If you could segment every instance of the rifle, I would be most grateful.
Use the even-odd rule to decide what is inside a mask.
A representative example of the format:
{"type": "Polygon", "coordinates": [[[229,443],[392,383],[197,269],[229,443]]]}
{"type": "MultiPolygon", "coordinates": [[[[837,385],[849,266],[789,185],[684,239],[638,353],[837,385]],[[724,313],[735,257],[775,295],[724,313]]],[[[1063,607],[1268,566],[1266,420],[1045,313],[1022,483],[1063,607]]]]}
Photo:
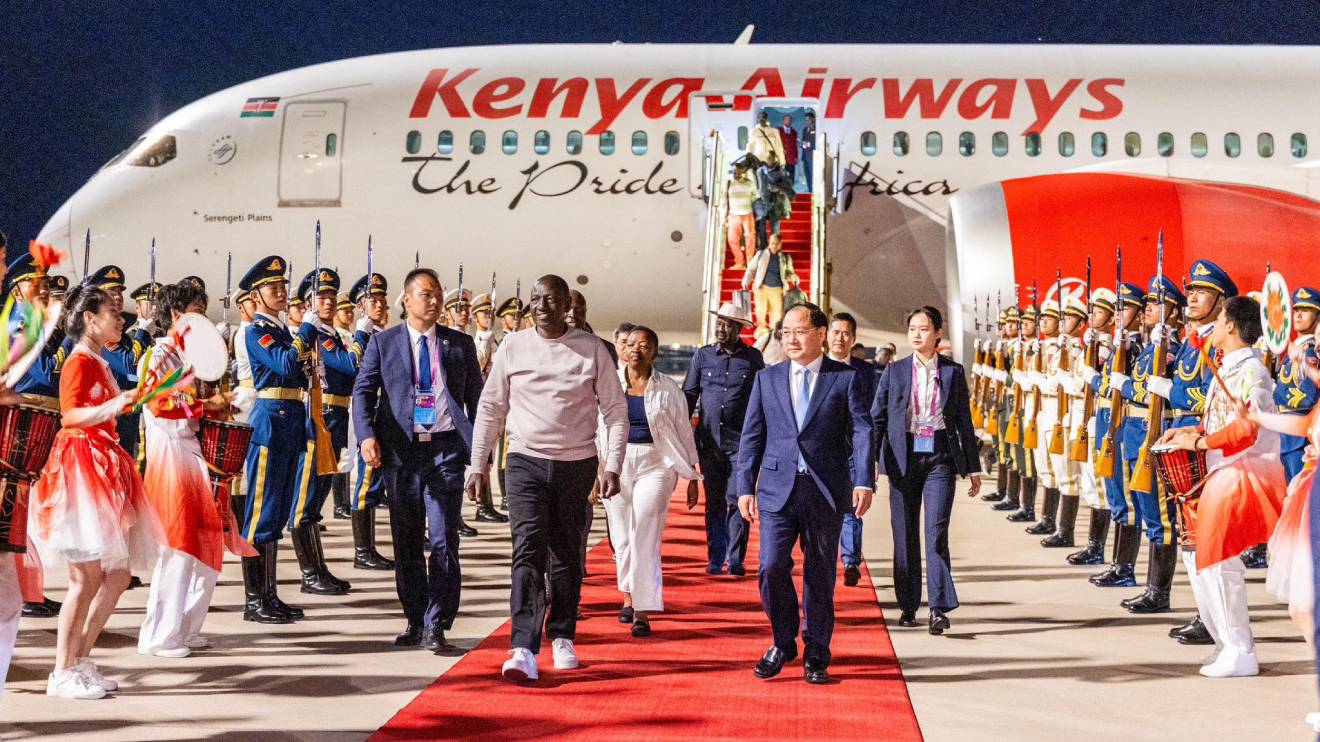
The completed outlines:
{"type": "MultiPolygon", "coordinates": [[[[324,372],[320,352],[320,343],[319,338],[313,342],[308,386],[310,413],[315,433],[315,456],[316,472],[319,477],[336,473],[338,469],[338,458],[335,453],[331,435],[325,422],[321,381],[324,372]]],[[[319,219],[316,224],[314,256],[313,289],[306,311],[315,312],[320,293],[321,247],[321,227],[319,219]]]]}
{"type": "MultiPolygon", "coordinates": [[[[1130,489],[1142,492],[1154,492],[1155,476],[1155,461],[1148,451],[1158,440],[1162,433],[1165,400],[1158,395],[1147,392],[1148,407],[1147,428],[1144,441],[1137,458],[1130,482],[1130,489]]],[[[1161,330],[1159,338],[1155,345],[1154,355],[1149,378],[1160,378],[1166,375],[1167,335],[1169,331],[1165,326],[1166,317],[1165,294],[1163,284],[1163,242],[1161,229],[1157,242],[1157,299],[1159,303],[1159,326],[1161,330]]]]}
{"type": "MultiPolygon", "coordinates": [[[[1034,449],[1038,448],[1038,420],[1041,404],[1041,392],[1039,383],[1033,383],[1031,410],[1023,437],[1023,444],[1025,448],[1034,449]]],[[[1033,278],[1032,289],[1033,308],[1037,318],[1036,325],[1037,329],[1036,336],[1031,340],[1035,344],[1036,350],[1033,356],[1032,372],[1038,377],[1043,375],[1042,359],[1044,352],[1043,340],[1040,339],[1040,308],[1037,282],[1033,278]]],[[[1027,341],[1023,339],[1024,346],[1027,341]]]]}
{"type": "Polygon", "coordinates": [[[153,236],[149,253],[149,272],[148,295],[153,303],[157,300],[156,292],[156,240],[153,236]]]}
{"type": "MultiPolygon", "coordinates": [[[[998,406],[1003,387],[1002,383],[995,378],[992,383],[987,382],[988,406],[989,414],[986,421],[986,432],[992,436],[997,436],[1000,432],[998,416],[998,406]]],[[[992,339],[992,353],[993,371],[999,371],[1004,370],[1003,346],[1003,339],[992,339]]],[[[1002,291],[997,291],[997,302],[1000,315],[1002,317],[1002,291]]],[[[1002,332],[1003,326],[997,320],[996,325],[997,330],[1002,332]]],[[[987,305],[989,300],[987,295],[987,305]]]]}
{"type": "MultiPolygon", "coordinates": [[[[1090,435],[1088,429],[1088,422],[1095,414],[1095,391],[1088,382],[1083,389],[1083,407],[1082,414],[1073,438],[1073,442],[1069,455],[1069,459],[1076,462],[1085,463],[1090,460],[1090,435]]],[[[1099,347],[1098,336],[1099,328],[1092,328],[1092,338],[1084,351],[1084,365],[1095,369],[1099,363],[1099,347]]],[[[1091,259],[1089,255],[1086,260],[1086,305],[1089,324],[1093,315],[1091,259]]]]}
{"type": "MultiPolygon", "coordinates": [[[[1062,456],[1065,452],[1065,420],[1070,405],[1066,389],[1060,383],[1056,388],[1056,416],[1048,445],[1048,451],[1051,455],[1062,456]]],[[[1064,377],[1071,373],[1070,363],[1071,345],[1071,337],[1062,331],[1062,322],[1064,315],[1064,299],[1061,276],[1061,269],[1056,268],[1056,293],[1060,315],[1060,332],[1058,336],[1058,347],[1056,367],[1060,377],[1064,377]]]]}
{"type": "Polygon", "coordinates": [[[980,318],[975,294],[973,294],[974,331],[975,331],[973,364],[974,372],[972,383],[971,408],[971,415],[974,427],[979,428],[983,425],[983,415],[981,407],[981,393],[982,379],[981,366],[983,359],[980,318]]]}
{"type": "MultiPolygon", "coordinates": [[[[1097,476],[1104,477],[1114,477],[1117,435],[1123,419],[1123,398],[1121,388],[1114,388],[1111,383],[1109,391],[1110,405],[1110,420],[1095,464],[1097,476]]],[[[1116,249],[1115,335],[1115,346],[1111,368],[1123,372],[1127,371],[1127,346],[1126,329],[1122,325],[1121,315],[1123,310],[1121,271],[1121,246],[1116,249]]]]}
{"type": "Polygon", "coordinates": [[[87,228],[85,235],[83,271],[83,280],[86,281],[90,278],[89,267],[90,261],[91,239],[90,228],[87,228]]]}
{"type": "MultiPolygon", "coordinates": [[[[1019,329],[1016,346],[1013,352],[1013,360],[1012,364],[1013,377],[1011,381],[1013,388],[1013,399],[1008,421],[1008,425],[1005,435],[1006,443],[1018,445],[1023,443],[1022,428],[1022,415],[1024,396],[1024,391],[1018,378],[1020,374],[1025,374],[1025,346],[1026,342],[1021,333],[1021,315],[1019,309],[1019,329]]],[[[1021,306],[1019,287],[1015,285],[1014,298],[1014,308],[1021,306]]]]}

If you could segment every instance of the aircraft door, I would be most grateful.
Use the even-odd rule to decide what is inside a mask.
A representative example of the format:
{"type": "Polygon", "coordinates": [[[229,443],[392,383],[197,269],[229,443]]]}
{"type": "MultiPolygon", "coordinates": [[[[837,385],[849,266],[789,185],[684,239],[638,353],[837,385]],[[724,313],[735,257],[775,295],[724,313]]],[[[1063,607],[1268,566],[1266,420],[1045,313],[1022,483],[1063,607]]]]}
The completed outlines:
{"type": "Polygon", "coordinates": [[[281,143],[278,182],[278,201],[280,207],[341,206],[342,182],[343,138],[346,110],[345,101],[299,101],[289,103],[285,108],[281,143]]]}
{"type": "Polygon", "coordinates": [[[749,134],[754,121],[750,112],[754,96],[742,91],[700,91],[689,95],[689,117],[689,193],[695,198],[705,199],[712,190],[711,179],[726,175],[712,173],[713,136],[717,134],[723,138],[724,162],[731,162],[742,156],[746,150],[749,134]]]}

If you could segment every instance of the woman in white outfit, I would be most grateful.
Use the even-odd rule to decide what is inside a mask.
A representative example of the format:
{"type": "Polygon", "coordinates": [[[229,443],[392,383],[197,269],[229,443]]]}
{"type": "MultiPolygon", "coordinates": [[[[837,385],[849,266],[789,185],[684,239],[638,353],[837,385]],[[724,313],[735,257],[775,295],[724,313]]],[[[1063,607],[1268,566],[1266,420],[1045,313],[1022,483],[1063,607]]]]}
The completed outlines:
{"type": "Polygon", "coordinates": [[[688,480],[686,507],[695,507],[698,499],[696,462],[697,454],[685,396],[678,382],[652,369],[659,342],[655,332],[639,325],[630,332],[621,359],[625,364],[618,372],[625,391],[629,414],[629,437],[620,479],[621,493],[605,501],[611,541],[615,550],[618,588],[625,595],[619,621],[632,624],[633,637],[650,636],[649,613],[663,610],[661,544],[670,498],[680,477],[688,480]]]}

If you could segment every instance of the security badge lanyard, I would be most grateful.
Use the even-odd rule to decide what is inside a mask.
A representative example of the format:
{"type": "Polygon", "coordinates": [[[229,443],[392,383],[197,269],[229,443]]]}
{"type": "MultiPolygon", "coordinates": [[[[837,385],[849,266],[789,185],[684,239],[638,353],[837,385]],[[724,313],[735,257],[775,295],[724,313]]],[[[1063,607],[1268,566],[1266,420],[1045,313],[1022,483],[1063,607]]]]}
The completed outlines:
{"type": "Polygon", "coordinates": [[[932,381],[931,386],[929,410],[923,415],[921,408],[921,398],[918,374],[918,368],[919,362],[914,358],[912,366],[913,380],[912,378],[913,409],[918,418],[915,422],[914,443],[913,452],[918,453],[935,453],[935,437],[936,427],[934,421],[939,401],[939,387],[937,379],[938,367],[935,372],[931,374],[932,381]]]}
{"type": "MultiPolygon", "coordinates": [[[[420,368],[414,367],[415,394],[414,415],[414,424],[427,428],[434,426],[437,421],[435,382],[439,367],[439,350],[438,343],[429,342],[430,367],[431,371],[427,386],[423,388],[420,376],[420,368]]],[[[423,440],[429,439],[430,433],[422,433],[423,440]]]]}

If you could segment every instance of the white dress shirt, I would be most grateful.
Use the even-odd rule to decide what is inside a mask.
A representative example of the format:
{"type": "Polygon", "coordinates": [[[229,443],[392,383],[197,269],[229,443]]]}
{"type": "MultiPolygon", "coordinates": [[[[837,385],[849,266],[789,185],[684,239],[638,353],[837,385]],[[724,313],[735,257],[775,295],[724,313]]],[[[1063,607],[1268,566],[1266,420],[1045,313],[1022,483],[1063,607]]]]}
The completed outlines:
{"type": "Polygon", "coordinates": [[[823,354],[804,367],[796,361],[790,361],[790,388],[792,407],[795,415],[798,408],[798,402],[801,395],[802,374],[809,374],[808,383],[809,390],[813,393],[819,377],[824,356],[823,354]]]}
{"type": "Polygon", "coordinates": [[[426,337],[431,357],[432,381],[432,392],[435,396],[436,421],[434,425],[426,426],[414,423],[413,433],[435,433],[455,430],[445,398],[445,379],[443,366],[441,360],[441,349],[438,345],[434,324],[424,333],[418,331],[408,322],[407,331],[409,336],[412,352],[414,380],[416,384],[420,367],[420,338],[426,337]]]}
{"type": "Polygon", "coordinates": [[[909,432],[916,434],[918,424],[933,424],[936,431],[946,429],[942,411],[943,401],[940,386],[938,364],[938,355],[933,355],[929,362],[923,361],[914,353],[912,357],[912,364],[914,371],[913,393],[908,403],[909,432]],[[930,413],[934,406],[934,415],[930,413]]]}

